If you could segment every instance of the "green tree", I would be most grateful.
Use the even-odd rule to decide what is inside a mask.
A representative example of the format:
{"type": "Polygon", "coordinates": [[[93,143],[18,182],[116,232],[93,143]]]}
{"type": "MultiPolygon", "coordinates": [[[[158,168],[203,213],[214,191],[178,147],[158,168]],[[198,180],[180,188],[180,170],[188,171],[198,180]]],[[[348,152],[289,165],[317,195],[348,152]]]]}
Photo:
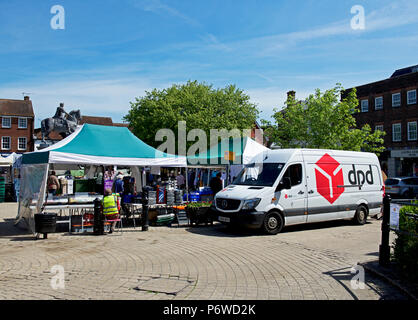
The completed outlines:
{"type": "MultiPolygon", "coordinates": [[[[128,122],[135,135],[148,144],[157,147],[163,142],[155,141],[155,136],[158,130],[164,128],[173,130],[177,139],[178,121],[187,121],[187,132],[196,128],[204,130],[209,138],[209,129],[249,129],[253,127],[259,112],[255,104],[249,102],[250,97],[233,85],[229,85],[224,88],[215,89],[212,85],[189,80],[186,84],[179,85],[175,84],[168,88],[160,90],[156,89],[146,93],[144,97],[136,98],[136,102],[131,102],[131,107],[124,120],[128,122]]],[[[189,141],[188,145],[194,143],[189,141]]]]}
{"type": "Polygon", "coordinates": [[[273,116],[275,123],[273,124],[267,121],[262,121],[266,128],[265,133],[271,141],[283,148],[302,148],[329,149],[359,151],[373,152],[379,154],[385,149],[383,145],[384,142],[383,137],[385,133],[381,131],[377,131],[373,132],[368,124],[359,129],[356,126],[356,121],[353,114],[359,112],[358,102],[355,88],[347,93],[345,97],[341,101],[340,97],[344,91],[339,83],[333,89],[327,90],[323,93],[318,89],[304,101],[297,101],[294,97],[290,96],[286,102],[286,107],[280,111],[276,109],[273,116]]]}

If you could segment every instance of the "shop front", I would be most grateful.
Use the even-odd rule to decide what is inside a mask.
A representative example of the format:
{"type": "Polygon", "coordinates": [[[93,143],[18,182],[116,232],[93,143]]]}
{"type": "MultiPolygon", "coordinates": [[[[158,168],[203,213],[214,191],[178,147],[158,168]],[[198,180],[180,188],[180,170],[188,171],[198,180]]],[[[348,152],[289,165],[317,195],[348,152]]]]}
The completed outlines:
{"type": "Polygon", "coordinates": [[[388,161],[388,167],[389,177],[402,176],[418,176],[418,149],[401,149],[399,150],[391,150],[391,155],[388,161]]]}

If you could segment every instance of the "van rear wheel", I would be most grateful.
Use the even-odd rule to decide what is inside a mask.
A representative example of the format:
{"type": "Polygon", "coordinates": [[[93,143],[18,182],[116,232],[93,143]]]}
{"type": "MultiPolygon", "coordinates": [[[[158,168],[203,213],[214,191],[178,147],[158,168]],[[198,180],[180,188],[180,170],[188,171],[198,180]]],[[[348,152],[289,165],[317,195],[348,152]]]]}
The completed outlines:
{"type": "Polygon", "coordinates": [[[271,212],[271,213],[266,214],[263,224],[263,230],[268,234],[274,235],[280,233],[283,228],[284,224],[284,220],[281,214],[275,212],[271,212]]]}
{"type": "Polygon", "coordinates": [[[363,225],[366,224],[368,212],[367,214],[367,209],[364,205],[360,205],[357,209],[353,220],[354,220],[355,223],[359,225],[363,225]]]}

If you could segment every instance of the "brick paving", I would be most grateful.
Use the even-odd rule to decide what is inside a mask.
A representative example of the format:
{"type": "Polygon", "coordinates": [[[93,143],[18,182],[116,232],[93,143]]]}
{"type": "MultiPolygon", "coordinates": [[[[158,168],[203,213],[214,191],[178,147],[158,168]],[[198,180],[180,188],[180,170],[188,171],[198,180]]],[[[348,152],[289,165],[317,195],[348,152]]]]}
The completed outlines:
{"type": "Polygon", "coordinates": [[[402,293],[384,281],[366,273],[365,289],[352,289],[350,283],[352,276],[350,270],[355,263],[376,260],[380,237],[380,221],[372,219],[365,226],[356,226],[346,221],[342,221],[306,226],[294,226],[275,236],[267,236],[257,232],[230,230],[221,225],[188,228],[150,227],[149,232],[143,232],[138,228],[127,228],[121,236],[117,233],[104,236],[57,234],[50,234],[47,240],[37,240],[13,226],[13,219],[16,215],[17,204],[0,204],[0,299],[189,299],[193,300],[208,299],[277,299],[350,300],[407,299],[402,293]],[[52,290],[51,283],[52,276],[51,267],[55,265],[62,265],[65,271],[65,289],[52,290]]]}

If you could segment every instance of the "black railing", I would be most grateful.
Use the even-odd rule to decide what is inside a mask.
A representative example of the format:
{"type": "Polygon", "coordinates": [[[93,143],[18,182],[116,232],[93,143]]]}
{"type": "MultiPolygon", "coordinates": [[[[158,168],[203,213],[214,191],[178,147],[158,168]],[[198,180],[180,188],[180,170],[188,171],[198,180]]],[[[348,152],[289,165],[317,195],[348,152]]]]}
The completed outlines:
{"type": "MultiPolygon", "coordinates": [[[[381,244],[379,248],[379,265],[386,266],[390,264],[390,256],[389,235],[390,231],[394,231],[398,234],[402,234],[418,238],[418,234],[405,231],[400,229],[399,220],[400,222],[401,213],[399,212],[398,228],[394,228],[390,226],[391,204],[397,204],[401,206],[407,206],[418,207],[417,199],[402,199],[392,200],[389,195],[385,195],[383,202],[383,213],[382,228],[381,226],[382,233],[381,244]]],[[[402,212],[402,216],[403,215],[409,219],[418,220],[418,215],[410,212],[402,212]]]]}

